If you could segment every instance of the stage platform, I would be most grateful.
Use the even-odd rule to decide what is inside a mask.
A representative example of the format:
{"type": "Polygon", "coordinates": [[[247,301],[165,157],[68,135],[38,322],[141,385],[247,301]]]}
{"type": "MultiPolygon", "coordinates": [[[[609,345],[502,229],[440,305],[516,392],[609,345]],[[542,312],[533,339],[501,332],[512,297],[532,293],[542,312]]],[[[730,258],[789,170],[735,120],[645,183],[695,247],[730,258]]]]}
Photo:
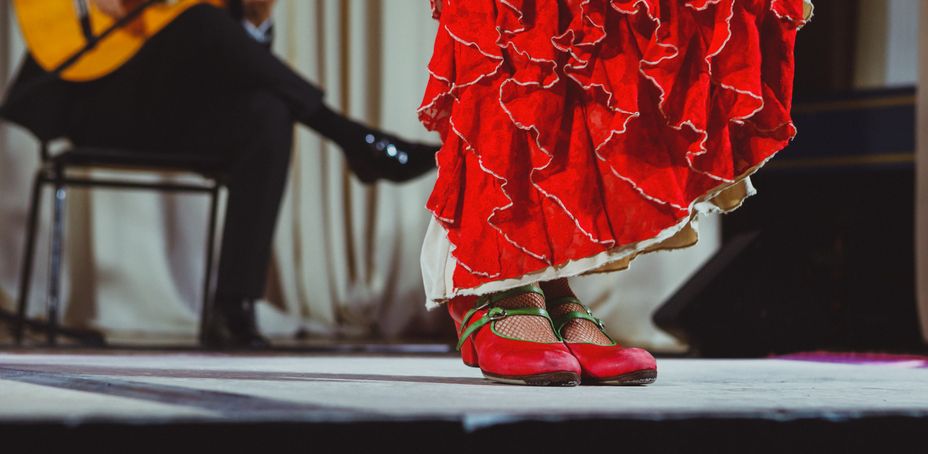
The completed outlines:
{"type": "Polygon", "coordinates": [[[481,452],[483,447],[547,448],[605,446],[614,452],[668,452],[785,450],[793,452],[873,449],[880,453],[897,443],[919,443],[918,452],[928,450],[928,361],[847,364],[783,359],[731,360],[660,359],[657,383],[643,387],[582,386],[569,388],[527,387],[491,383],[449,354],[325,354],[321,353],[213,354],[192,352],[108,351],[103,352],[10,350],[0,353],[0,447],[16,442],[30,443],[36,453],[44,448],[88,446],[136,446],[145,450],[206,440],[214,447],[254,448],[266,453],[274,445],[308,452],[321,442],[353,452],[370,442],[379,443],[386,450],[481,452]]]}

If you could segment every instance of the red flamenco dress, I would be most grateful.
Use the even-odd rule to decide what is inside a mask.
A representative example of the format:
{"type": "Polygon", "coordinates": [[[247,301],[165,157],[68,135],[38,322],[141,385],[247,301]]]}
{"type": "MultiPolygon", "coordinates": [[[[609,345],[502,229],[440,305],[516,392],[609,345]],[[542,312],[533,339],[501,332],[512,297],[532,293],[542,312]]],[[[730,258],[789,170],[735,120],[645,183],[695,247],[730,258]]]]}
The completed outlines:
{"type": "Polygon", "coordinates": [[[440,0],[435,9],[440,24],[429,69],[431,77],[418,115],[426,127],[442,134],[443,146],[437,155],[439,176],[426,206],[433,214],[420,258],[429,303],[441,303],[457,296],[488,294],[533,282],[623,269],[640,253],[691,246],[697,242],[697,215],[732,212],[755,191],[749,178],[797,134],[790,117],[793,82],[793,49],[797,31],[810,18],[810,4],[801,0],[440,0]]]}

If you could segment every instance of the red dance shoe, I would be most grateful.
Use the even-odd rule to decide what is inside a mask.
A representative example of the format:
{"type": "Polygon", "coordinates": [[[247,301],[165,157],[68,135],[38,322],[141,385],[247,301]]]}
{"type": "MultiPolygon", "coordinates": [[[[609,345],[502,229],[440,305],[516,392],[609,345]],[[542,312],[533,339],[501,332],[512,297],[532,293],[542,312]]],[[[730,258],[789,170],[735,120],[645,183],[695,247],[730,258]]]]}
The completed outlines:
{"type": "Polygon", "coordinates": [[[607,345],[584,342],[564,342],[580,363],[582,370],[582,379],[585,384],[624,385],[645,385],[653,383],[657,378],[656,360],[650,353],[640,348],[627,348],[620,345],[605,332],[602,320],[594,317],[590,309],[573,296],[565,296],[548,301],[549,308],[564,304],[576,304],[583,307],[585,311],[572,311],[559,316],[555,321],[556,331],[560,337],[566,324],[575,319],[584,319],[593,322],[612,343],[607,345]]]}
{"type": "Polygon", "coordinates": [[[581,366],[575,357],[554,332],[552,320],[545,309],[533,307],[509,309],[493,305],[505,299],[528,293],[544,294],[537,285],[531,284],[502,292],[478,297],[457,297],[448,302],[448,308],[458,332],[459,340],[457,347],[465,364],[472,367],[479,367],[487,379],[508,384],[574,386],[580,383],[581,366]],[[533,316],[544,317],[552,328],[551,337],[559,340],[555,342],[546,343],[503,336],[497,331],[496,322],[510,316],[533,316]]]}

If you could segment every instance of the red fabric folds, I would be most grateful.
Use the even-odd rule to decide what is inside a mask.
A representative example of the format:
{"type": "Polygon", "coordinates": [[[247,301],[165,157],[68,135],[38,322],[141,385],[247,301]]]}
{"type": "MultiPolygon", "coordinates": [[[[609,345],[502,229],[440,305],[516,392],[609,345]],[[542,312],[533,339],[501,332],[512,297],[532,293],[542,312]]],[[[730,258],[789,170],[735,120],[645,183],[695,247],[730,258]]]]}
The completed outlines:
{"type": "Polygon", "coordinates": [[[784,147],[796,132],[790,118],[794,45],[797,28],[803,24],[801,0],[438,0],[439,29],[429,69],[431,76],[419,114],[424,126],[440,132],[445,142],[437,156],[439,176],[427,205],[448,233],[457,265],[453,277],[455,289],[474,288],[490,281],[513,278],[648,239],[690,217],[695,202],[718,187],[733,184],[784,147]]]}

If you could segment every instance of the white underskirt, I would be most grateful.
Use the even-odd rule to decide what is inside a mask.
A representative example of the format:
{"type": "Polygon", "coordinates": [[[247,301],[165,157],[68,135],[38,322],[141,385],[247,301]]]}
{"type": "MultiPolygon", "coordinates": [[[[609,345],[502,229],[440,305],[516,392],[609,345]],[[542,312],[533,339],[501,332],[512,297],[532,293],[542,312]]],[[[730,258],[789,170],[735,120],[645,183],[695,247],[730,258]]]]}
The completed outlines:
{"type": "MultiPolygon", "coordinates": [[[[420,257],[420,261],[426,297],[426,308],[433,309],[454,296],[479,295],[501,291],[538,281],[545,281],[591,273],[649,250],[661,250],[660,244],[689,227],[698,235],[698,216],[717,213],[727,213],[736,210],[746,198],[757,194],[749,176],[729,186],[710,193],[692,206],[691,216],[683,219],[677,224],[663,230],[652,238],[612,249],[590,257],[572,261],[557,267],[551,266],[519,277],[488,282],[474,288],[455,288],[453,281],[454,272],[457,266],[457,261],[451,253],[453,246],[448,239],[446,230],[433,216],[430,222],[425,237],[420,257]],[[714,197],[726,191],[734,189],[739,194],[736,205],[723,208],[715,203],[714,197]]],[[[692,243],[681,245],[687,247],[695,244],[695,238],[692,243]]]]}

